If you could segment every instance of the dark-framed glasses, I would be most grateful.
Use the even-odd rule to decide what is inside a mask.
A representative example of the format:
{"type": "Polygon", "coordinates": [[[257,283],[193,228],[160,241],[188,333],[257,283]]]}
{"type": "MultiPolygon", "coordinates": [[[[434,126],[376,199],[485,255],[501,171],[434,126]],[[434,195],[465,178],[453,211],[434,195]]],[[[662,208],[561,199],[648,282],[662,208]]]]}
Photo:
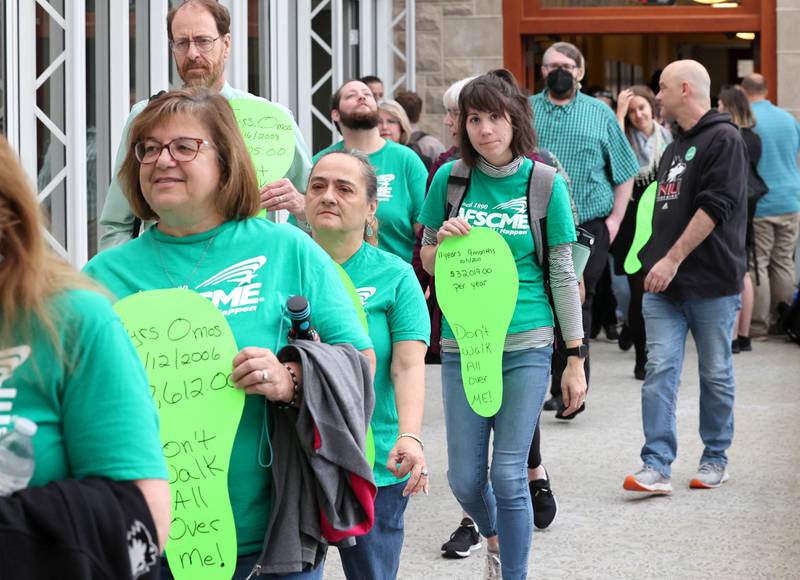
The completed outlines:
{"type": "Polygon", "coordinates": [[[206,36],[201,36],[193,39],[183,38],[173,39],[169,44],[174,53],[186,53],[189,49],[190,45],[194,44],[198,51],[205,53],[211,51],[216,40],[220,39],[220,36],[214,38],[206,36]]]}
{"type": "Polygon", "coordinates": [[[549,71],[552,71],[556,69],[561,69],[571,73],[579,67],[568,63],[552,63],[550,64],[543,64],[543,68],[549,71]]]}
{"type": "Polygon", "coordinates": [[[207,140],[195,138],[183,137],[179,137],[164,144],[152,139],[137,142],[134,146],[134,152],[137,159],[141,164],[151,164],[157,161],[160,156],[162,151],[166,148],[173,159],[177,162],[189,162],[194,160],[197,156],[202,145],[212,146],[207,140]]]}

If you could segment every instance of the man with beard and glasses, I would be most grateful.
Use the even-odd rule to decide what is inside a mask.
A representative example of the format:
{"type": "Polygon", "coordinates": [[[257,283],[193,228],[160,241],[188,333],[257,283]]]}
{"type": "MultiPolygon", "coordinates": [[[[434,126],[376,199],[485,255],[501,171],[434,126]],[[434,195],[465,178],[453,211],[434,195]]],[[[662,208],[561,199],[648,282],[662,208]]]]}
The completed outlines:
{"type": "Polygon", "coordinates": [[[378,185],[378,208],[376,214],[377,221],[365,224],[366,233],[377,232],[379,222],[378,247],[411,263],[416,234],[420,227],[418,217],[423,202],[428,174],[423,163],[415,153],[409,148],[381,137],[378,128],[379,116],[377,103],[371,90],[364,82],[353,80],[345,83],[333,94],[331,117],[344,139],[315,154],[314,160],[331,151],[356,150],[366,153],[377,175],[378,185]]]}
{"type": "MultiPolygon", "coordinates": [[[[584,57],[575,45],[565,42],[556,42],[545,51],[541,68],[542,75],[546,80],[546,89],[530,98],[534,115],[533,121],[540,147],[549,151],[560,161],[570,179],[572,195],[577,209],[579,226],[595,236],[594,249],[584,270],[585,298],[583,306],[583,327],[587,338],[592,327],[592,306],[597,284],[607,263],[609,246],[615,238],[632,192],[633,179],[638,171],[638,162],[611,109],[601,101],[580,92],[580,82],[585,72],[584,57]]],[[[570,416],[563,416],[564,405],[561,400],[561,376],[566,364],[564,341],[559,341],[553,356],[551,392],[552,398],[545,403],[544,410],[557,411],[556,418],[571,419],[584,410],[584,406],[570,416]]],[[[586,377],[589,381],[589,356],[585,361],[586,377]]]]}
{"type": "MultiPolygon", "coordinates": [[[[230,17],[228,9],[216,0],[186,0],[169,11],[167,18],[167,29],[170,45],[178,73],[185,86],[204,86],[220,92],[227,99],[248,98],[261,99],[251,94],[234,88],[225,80],[225,63],[231,51],[230,17]]],[[[109,187],[100,222],[102,232],[100,250],[119,245],[139,235],[140,223],[135,218],[118,182],[117,173],[129,149],[128,140],[129,129],[133,120],[147,105],[148,99],[133,105],[125,126],[115,162],[114,177],[109,187]]],[[[308,150],[299,128],[293,120],[296,141],[294,159],[286,177],[263,187],[261,191],[261,206],[268,211],[286,210],[303,219],[304,197],[298,192],[305,190],[311,166],[308,150]]],[[[276,103],[272,104],[282,109],[293,119],[291,111],[276,103]]]]}

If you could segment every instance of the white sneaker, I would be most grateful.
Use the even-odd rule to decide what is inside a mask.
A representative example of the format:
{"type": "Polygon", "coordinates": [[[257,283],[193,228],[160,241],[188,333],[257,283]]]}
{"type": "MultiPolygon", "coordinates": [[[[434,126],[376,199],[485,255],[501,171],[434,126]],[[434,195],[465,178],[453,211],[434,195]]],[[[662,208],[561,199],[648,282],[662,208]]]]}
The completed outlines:
{"type": "Polygon", "coordinates": [[[690,482],[689,487],[695,489],[712,489],[718,487],[730,478],[725,466],[714,463],[704,463],[700,465],[695,477],[690,482]]]}
{"type": "Polygon", "coordinates": [[[484,576],[485,580],[501,580],[502,578],[501,563],[499,553],[494,552],[487,550],[487,556],[485,574],[484,576]]]}
{"type": "Polygon", "coordinates": [[[658,494],[671,494],[672,488],[670,478],[663,475],[651,466],[645,464],[637,473],[627,476],[623,484],[623,488],[630,491],[658,494]]]}

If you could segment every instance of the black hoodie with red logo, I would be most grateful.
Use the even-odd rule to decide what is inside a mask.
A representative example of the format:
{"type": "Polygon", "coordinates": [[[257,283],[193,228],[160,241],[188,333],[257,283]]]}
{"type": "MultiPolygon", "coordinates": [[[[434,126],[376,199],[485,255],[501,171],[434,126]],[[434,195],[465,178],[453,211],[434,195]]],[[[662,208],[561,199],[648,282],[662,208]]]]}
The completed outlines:
{"type": "Polygon", "coordinates": [[[746,194],[748,163],[745,146],[738,128],[732,123],[730,115],[712,109],[703,115],[689,131],[680,131],[676,139],[666,149],[661,159],[658,174],[658,189],[654,208],[652,237],[641,253],[643,268],[645,275],[666,254],[679,238],[698,209],[703,209],[716,223],[714,230],[681,264],[676,275],[664,293],[679,300],[722,297],[737,294],[741,291],[746,265],[745,239],[747,212],[746,194]]]}

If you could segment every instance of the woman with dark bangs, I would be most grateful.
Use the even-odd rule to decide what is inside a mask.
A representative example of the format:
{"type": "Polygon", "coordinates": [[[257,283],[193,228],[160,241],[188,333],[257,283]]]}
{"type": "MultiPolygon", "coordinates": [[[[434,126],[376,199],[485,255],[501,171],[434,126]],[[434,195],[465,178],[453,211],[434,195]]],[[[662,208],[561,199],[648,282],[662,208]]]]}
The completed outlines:
{"type": "MultiPolygon", "coordinates": [[[[529,224],[492,227],[507,241],[515,260],[520,280],[516,307],[505,343],[503,357],[503,400],[499,412],[491,417],[482,417],[473,412],[464,394],[458,346],[448,322],[443,320],[441,346],[443,396],[448,448],[448,479],[454,495],[488,541],[486,578],[525,579],[533,527],[533,516],[527,477],[527,458],[533,432],[547,391],[553,338],[554,315],[549,303],[529,224]],[[492,461],[489,478],[489,439],[494,430],[492,461]]],[[[437,247],[445,238],[468,235],[476,212],[515,215],[516,208],[503,209],[511,199],[528,200],[528,180],[535,163],[524,156],[536,148],[530,105],[510,72],[499,69],[476,78],[463,88],[459,97],[459,130],[462,160],[471,170],[469,185],[456,218],[446,215],[448,178],[455,162],[443,165],[435,174],[419,220],[425,225],[421,258],[426,271],[434,273],[437,247]]],[[[556,175],[547,214],[548,258],[551,293],[570,357],[561,383],[567,416],[575,412],[585,400],[586,384],[583,363],[585,356],[579,294],[571,256],[571,243],[577,239],[566,181],[556,175]]],[[[512,219],[496,219],[485,223],[511,223],[512,219]]]]}

